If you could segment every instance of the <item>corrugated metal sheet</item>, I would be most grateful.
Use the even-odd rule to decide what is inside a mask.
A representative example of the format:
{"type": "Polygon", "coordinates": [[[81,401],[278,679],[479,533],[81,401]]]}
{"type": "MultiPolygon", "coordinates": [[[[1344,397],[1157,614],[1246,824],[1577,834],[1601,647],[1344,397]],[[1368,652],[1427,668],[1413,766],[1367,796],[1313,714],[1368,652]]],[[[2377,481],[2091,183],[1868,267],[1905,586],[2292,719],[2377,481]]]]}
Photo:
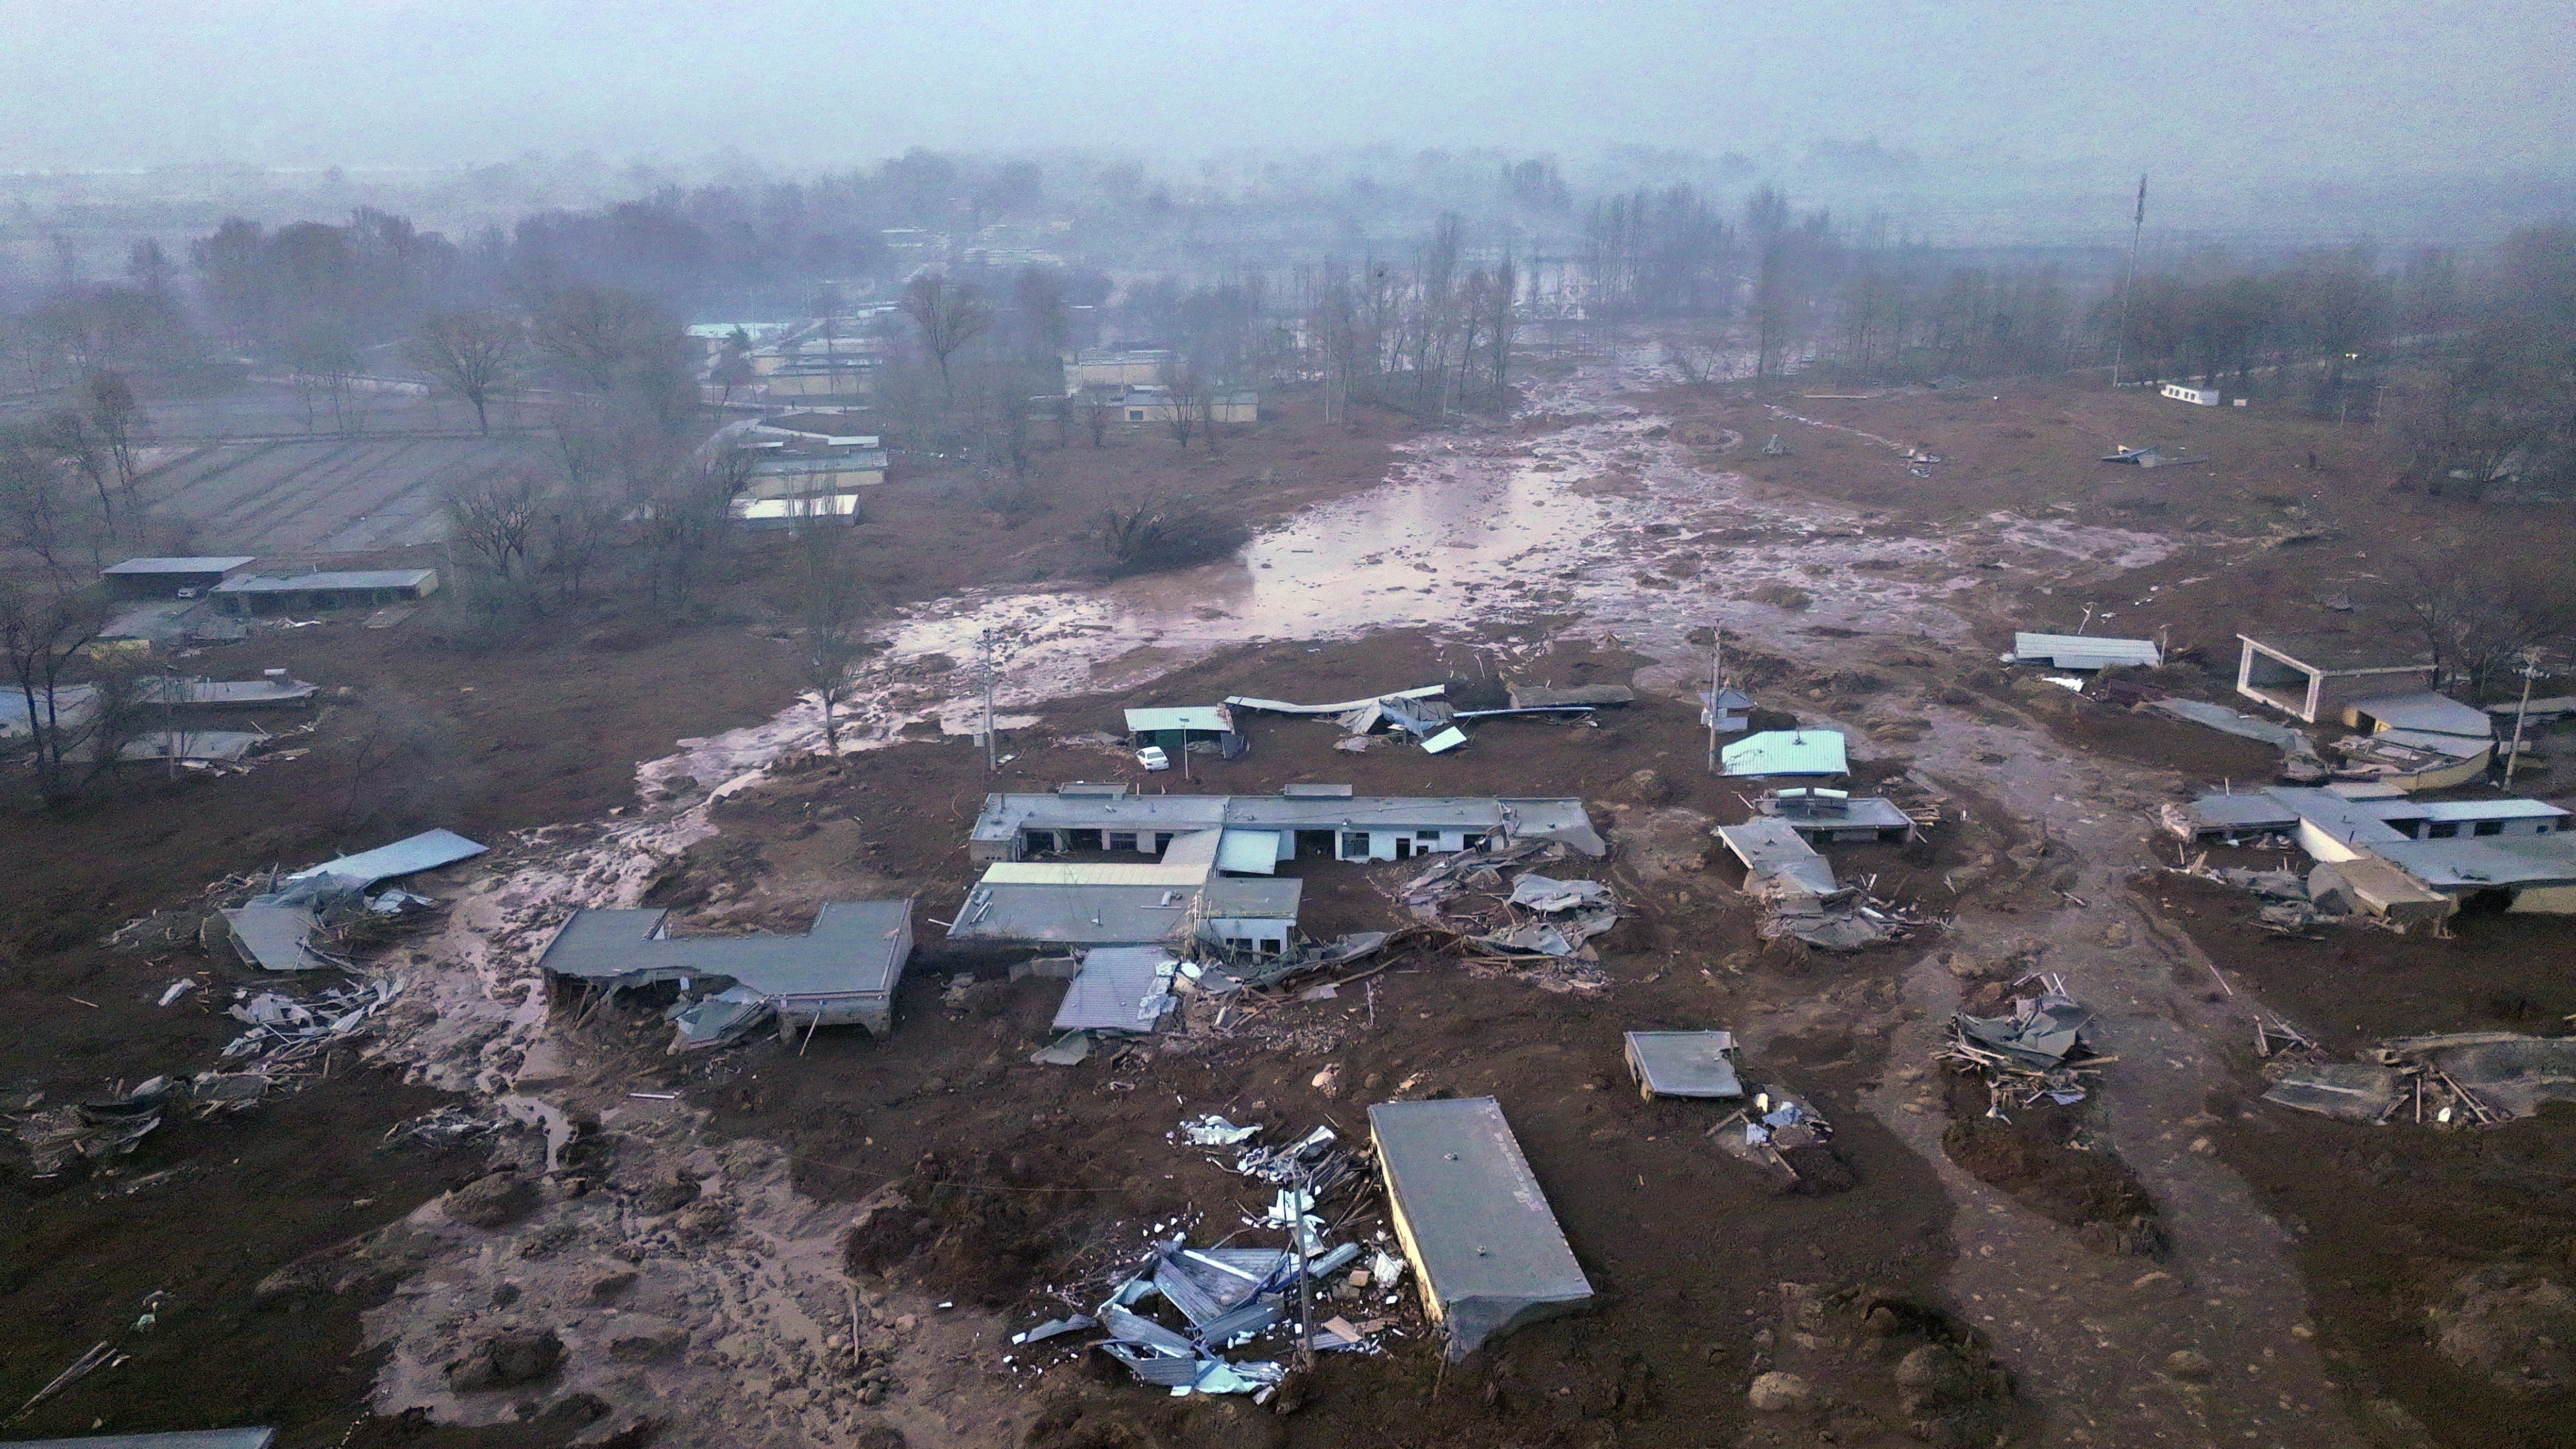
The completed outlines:
{"type": "Polygon", "coordinates": [[[2155,667],[2161,664],[2161,652],[2152,640],[2016,632],[2013,653],[2018,662],[2047,662],[2059,669],[2094,669],[2117,666],[2155,667]]]}
{"type": "Polygon", "coordinates": [[[1576,1309],[1589,1301],[1593,1292],[1495,1098],[1387,1102],[1369,1108],[1371,1128],[1400,1239],[1447,1334],[1446,1356],[1460,1360],[1490,1338],[1532,1321],[1576,1309]]]}
{"type": "Polygon", "coordinates": [[[1149,1033],[1169,1004],[1168,987],[1176,961],[1169,952],[1153,947],[1100,947],[1084,953],[1082,967],[1072,981],[1052,1024],[1055,1030],[1111,1030],[1149,1033]]]}
{"type": "Polygon", "coordinates": [[[375,849],[329,861],[286,878],[294,882],[325,875],[371,883],[440,867],[484,853],[488,848],[446,829],[434,829],[375,849]]]}
{"type": "Polygon", "coordinates": [[[221,911],[238,946],[265,970],[288,972],[318,969],[335,964],[309,954],[304,943],[317,922],[310,908],[302,906],[246,906],[221,911]]]}

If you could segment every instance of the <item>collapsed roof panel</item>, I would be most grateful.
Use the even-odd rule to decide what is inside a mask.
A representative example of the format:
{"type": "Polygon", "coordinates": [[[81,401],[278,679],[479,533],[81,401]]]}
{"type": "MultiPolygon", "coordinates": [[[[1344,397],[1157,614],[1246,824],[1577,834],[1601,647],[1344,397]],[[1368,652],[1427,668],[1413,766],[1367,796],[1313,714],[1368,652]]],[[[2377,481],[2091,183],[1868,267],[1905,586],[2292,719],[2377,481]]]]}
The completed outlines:
{"type": "Polygon", "coordinates": [[[1170,984],[1178,962],[1169,951],[1148,947],[1100,947],[1083,953],[1081,969],[1068,985],[1067,993],[1051,1024],[1055,1030],[1112,1030],[1126,1032],[1152,1032],[1171,1005],[1170,984]]]}
{"type": "Polygon", "coordinates": [[[1702,1098],[1737,1098],[1744,1094],[1730,1055],[1735,1044],[1730,1031],[1648,1031],[1624,1033],[1624,1053],[1631,1073],[1644,1095],[1702,1098]]]}
{"type": "Polygon", "coordinates": [[[285,878],[293,882],[328,876],[354,883],[355,888],[444,866],[484,853],[488,848],[447,829],[434,829],[367,851],[334,859],[285,878]]]}

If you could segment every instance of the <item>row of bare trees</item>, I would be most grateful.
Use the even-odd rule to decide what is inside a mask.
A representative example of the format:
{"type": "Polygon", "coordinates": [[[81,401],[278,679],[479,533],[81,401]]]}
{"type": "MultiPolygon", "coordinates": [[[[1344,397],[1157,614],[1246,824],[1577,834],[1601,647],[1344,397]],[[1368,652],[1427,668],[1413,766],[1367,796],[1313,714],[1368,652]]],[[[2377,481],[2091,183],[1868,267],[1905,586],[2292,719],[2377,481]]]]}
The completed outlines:
{"type": "Polygon", "coordinates": [[[1330,259],[1301,276],[1306,295],[1303,320],[1308,365],[1324,382],[1327,416],[1344,417],[1353,402],[1368,401],[1424,413],[1497,406],[1508,380],[1510,352],[1516,329],[1517,267],[1508,252],[1483,265],[1470,264],[1464,221],[1454,213],[1442,216],[1411,272],[1378,261],[1353,269],[1330,259]]]}

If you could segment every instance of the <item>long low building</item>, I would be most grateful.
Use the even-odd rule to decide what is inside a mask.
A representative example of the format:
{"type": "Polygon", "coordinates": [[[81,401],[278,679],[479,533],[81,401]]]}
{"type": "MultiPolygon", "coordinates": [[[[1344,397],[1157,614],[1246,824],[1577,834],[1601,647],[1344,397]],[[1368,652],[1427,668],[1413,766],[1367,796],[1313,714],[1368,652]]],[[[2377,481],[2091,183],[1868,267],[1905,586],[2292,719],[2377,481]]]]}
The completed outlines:
{"type": "Polygon", "coordinates": [[[376,607],[423,599],[438,589],[439,577],[433,568],[383,570],[321,571],[292,575],[250,575],[228,578],[208,593],[219,609],[238,614],[315,611],[356,607],[376,607]]]}
{"type": "Polygon", "coordinates": [[[1608,849],[1577,798],[1357,797],[1345,787],[1309,786],[1276,795],[1149,795],[1129,793],[1125,786],[1073,784],[1049,794],[990,794],[969,836],[970,859],[1009,862],[1056,851],[1130,851],[1159,857],[1183,834],[1201,831],[1258,832],[1274,836],[1275,859],[1396,860],[1514,841],[1553,840],[1596,858],[1608,849]]]}

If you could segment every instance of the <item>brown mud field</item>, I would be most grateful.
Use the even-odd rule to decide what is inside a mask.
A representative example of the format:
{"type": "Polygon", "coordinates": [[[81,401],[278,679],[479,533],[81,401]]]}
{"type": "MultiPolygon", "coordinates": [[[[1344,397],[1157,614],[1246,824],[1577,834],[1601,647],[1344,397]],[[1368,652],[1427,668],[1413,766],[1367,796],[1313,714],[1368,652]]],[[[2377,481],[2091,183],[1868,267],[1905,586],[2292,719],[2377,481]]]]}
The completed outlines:
{"type": "MultiPolygon", "coordinates": [[[[57,1102],[212,1063],[236,1026],[214,1010],[254,974],[185,947],[109,952],[97,936],[229,873],[448,824],[498,848],[422,883],[444,907],[375,962],[413,983],[395,1026],[304,1091],[232,1117],[168,1121],[135,1151],[40,1181],[0,1167],[0,1410],[13,1408],[98,1342],[128,1354],[10,1426],[29,1435],[276,1422],[283,1443],[1066,1445],[2242,1443],[2477,1446],[2567,1441],[2566,1114],[2477,1133],[2351,1127],[2261,1104],[2252,1013],[2287,1017],[2342,1055],[2404,1031],[2563,1028],[2566,940],[2521,920],[2466,920],[2448,941],[2343,927],[2312,943],[2255,931],[2252,900],[2169,874],[2156,804],[2270,772],[2271,752],[2000,671],[2011,629],[2165,623],[2181,657],[2158,686],[2224,698],[2235,630],[2304,627],[2384,549],[2478,519],[2369,481],[2365,443],[2280,415],[2187,420],[2231,448],[2157,507],[2088,459],[2099,433],[2165,425],[2149,400],[2057,389],[1849,402],[1702,394],[1617,358],[1587,361],[1533,391],[1546,422],[1421,440],[1413,481],[1510,480],[1404,539],[1364,537],[1366,510],[1255,542],[1250,568],[1086,593],[1056,573],[1075,507],[977,519],[964,480],[891,484],[870,525],[909,565],[852,754],[816,759],[757,576],[730,582],[726,616],[665,637],[602,619],[518,654],[466,657],[337,624],[242,645],[323,684],[415,700],[437,727],[391,770],[326,725],[311,756],[185,789],[140,784],[74,818],[11,817],[4,1003],[25,1028],[0,1053],[0,1089],[57,1102]],[[1627,913],[1585,970],[1501,971],[1411,949],[1327,1000],[1274,999],[1223,1029],[1205,1016],[1070,1068],[1032,1065],[1060,987],[940,940],[971,873],[962,837],[984,793],[1076,778],[1207,793],[1345,780],[1364,793],[1580,796],[1613,852],[1548,868],[1609,883],[1627,913]],[[1375,1100],[1497,1095],[1599,1297],[1448,1368],[1417,1331],[1376,1357],[1329,1354],[1272,1407],[1142,1388],[1096,1355],[1011,1354],[1003,1342],[1176,1218],[1210,1242],[1258,1205],[1259,1187],[1166,1138],[1185,1115],[1354,1134],[1375,1100]],[[674,1058],[651,1005],[543,990],[527,963],[573,904],[671,905],[684,931],[797,930],[824,899],[913,894],[919,946],[886,1041],[845,1029],[674,1058]],[[1711,825],[1746,818],[1746,792],[1709,776],[1694,702],[1712,619],[1770,722],[1832,723],[1854,737],[1856,781],[1940,805],[1925,843],[1832,847],[1837,870],[1944,927],[1850,957],[1767,945],[1711,825]],[[1350,755],[1321,722],[1255,716],[1251,754],[1148,778],[1114,740],[1120,707],[1249,694],[1320,701],[1444,679],[1468,694],[1515,681],[1637,684],[1639,701],[1586,727],[1497,720],[1448,756],[1390,743],[1350,755]],[[1798,1192],[1719,1149],[1706,1103],[1639,1100],[1618,1057],[1622,1030],[1731,1028],[1751,1079],[1795,1090],[1834,1123],[1832,1192],[1798,1192]],[[1983,1089],[1929,1060],[1951,1010],[1997,1011],[2031,968],[2064,973],[2112,1063],[2084,1103],[1992,1125],[1983,1089]],[[1010,617],[1025,622],[996,773],[940,726],[971,693],[957,642],[1010,617]],[[545,1099],[563,1135],[504,1129],[468,1148],[378,1150],[387,1128],[445,1102],[480,1111],[514,1091],[545,1099]],[[1744,437],[1789,433],[1790,460],[1685,452],[1720,423],[1744,437]],[[1953,457],[1925,481],[1878,443],[1771,413],[1770,405],[1953,457]],[[2310,448],[2325,462],[2308,503],[2265,496],[2310,448]],[[1491,505],[1499,540],[1480,553],[1458,536],[1491,505]],[[214,988],[153,1004],[182,975],[214,988]]],[[[1300,460],[1287,433],[1201,462],[1186,487],[1296,505],[1359,491],[1391,456],[1382,438],[1300,460]]],[[[1312,935],[1399,925],[1401,866],[1297,862],[1312,935]]],[[[2561,794],[2564,737],[2547,737],[2532,793],[2561,794]]],[[[2535,549],[2565,520],[2531,513],[2535,549]]]]}

